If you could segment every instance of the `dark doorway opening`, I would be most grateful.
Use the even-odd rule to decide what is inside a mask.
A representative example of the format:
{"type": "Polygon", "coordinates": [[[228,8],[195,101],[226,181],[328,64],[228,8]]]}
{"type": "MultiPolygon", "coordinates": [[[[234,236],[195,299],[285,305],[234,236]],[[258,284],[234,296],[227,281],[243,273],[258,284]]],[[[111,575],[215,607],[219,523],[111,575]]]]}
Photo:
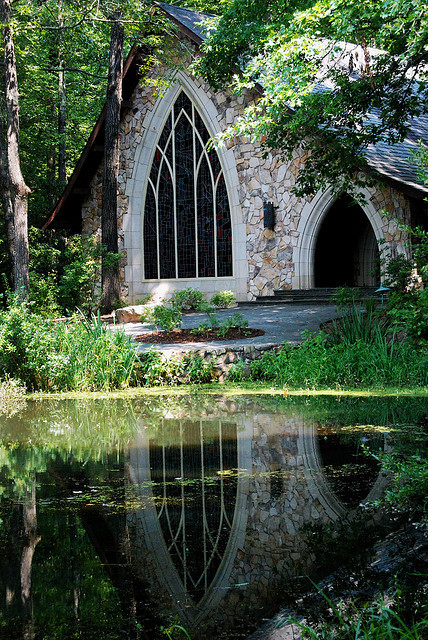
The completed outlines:
{"type": "Polygon", "coordinates": [[[379,281],[379,253],[376,238],[370,223],[362,208],[348,197],[344,196],[335,202],[325,216],[320,228],[316,242],[314,271],[316,287],[336,287],[345,286],[354,287],[375,286],[379,281]]]}

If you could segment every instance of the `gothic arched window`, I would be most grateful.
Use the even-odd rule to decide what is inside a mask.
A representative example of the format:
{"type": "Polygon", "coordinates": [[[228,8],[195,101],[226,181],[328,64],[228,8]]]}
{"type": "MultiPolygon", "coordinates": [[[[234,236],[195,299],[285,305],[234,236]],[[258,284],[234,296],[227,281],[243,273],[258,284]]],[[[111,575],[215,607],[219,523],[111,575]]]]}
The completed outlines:
{"type": "Polygon", "coordinates": [[[215,149],[208,149],[209,134],[203,121],[195,107],[184,92],[180,92],[173,106],[157,143],[148,182],[143,221],[143,259],[145,279],[174,279],[224,277],[232,276],[232,234],[229,203],[223,171],[215,149]]]}

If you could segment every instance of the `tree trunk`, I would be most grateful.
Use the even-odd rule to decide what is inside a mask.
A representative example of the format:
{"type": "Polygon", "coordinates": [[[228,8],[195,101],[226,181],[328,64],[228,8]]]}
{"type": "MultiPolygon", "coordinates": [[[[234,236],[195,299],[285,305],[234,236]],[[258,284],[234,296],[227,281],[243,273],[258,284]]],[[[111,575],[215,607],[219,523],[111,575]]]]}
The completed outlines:
{"type": "Polygon", "coordinates": [[[6,139],[8,172],[14,219],[14,263],[13,267],[14,283],[14,288],[20,295],[27,296],[29,292],[29,261],[28,238],[28,223],[27,219],[28,207],[28,198],[30,190],[25,183],[21,172],[19,152],[19,120],[18,89],[15,54],[12,28],[10,24],[11,6],[11,0],[1,0],[1,15],[3,26],[4,63],[5,83],[5,92],[7,123],[6,139]]]}
{"type": "MultiPolygon", "coordinates": [[[[116,15],[111,30],[109,68],[109,73],[106,106],[105,133],[105,144],[102,211],[102,240],[103,250],[109,254],[118,254],[117,204],[119,149],[119,130],[122,93],[123,53],[124,30],[120,20],[120,16],[116,15]]],[[[109,311],[120,296],[119,267],[118,261],[113,259],[111,255],[103,256],[102,275],[102,295],[101,306],[103,310],[109,311]]]]}
{"type": "Polygon", "coordinates": [[[35,636],[32,589],[32,563],[35,549],[41,538],[37,534],[36,499],[36,480],[34,476],[31,489],[25,493],[23,504],[24,540],[24,546],[21,558],[21,594],[23,618],[23,636],[24,640],[33,640],[35,636]]]}
{"type": "MultiPolygon", "coordinates": [[[[63,51],[62,36],[61,31],[59,35],[58,52],[58,66],[59,70],[58,75],[58,130],[59,138],[58,161],[58,180],[60,189],[64,189],[67,180],[66,173],[66,139],[67,109],[65,82],[65,77],[63,51]]],[[[60,11],[58,23],[60,27],[63,27],[63,18],[60,11]]]]}
{"type": "Polygon", "coordinates": [[[7,165],[7,155],[4,148],[4,120],[0,115],[0,195],[4,216],[8,250],[11,263],[13,266],[15,253],[14,250],[14,238],[15,234],[14,229],[14,221],[13,208],[10,188],[9,175],[7,165]]]}

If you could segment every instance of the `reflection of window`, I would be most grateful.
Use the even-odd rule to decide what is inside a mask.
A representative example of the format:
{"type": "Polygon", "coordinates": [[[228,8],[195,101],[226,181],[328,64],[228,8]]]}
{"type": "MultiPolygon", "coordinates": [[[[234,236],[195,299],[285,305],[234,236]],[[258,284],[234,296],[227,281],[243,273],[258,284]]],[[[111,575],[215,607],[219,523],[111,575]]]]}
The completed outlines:
{"type": "Polygon", "coordinates": [[[144,279],[157,279],[223,277],[232,275],[232,235],[229,205],[224,176],[216,151],[207,149],[210,136],[197,110],[185,94],[181,91],[168,117],[156,146],[147,188],[143,227],[144,265],[144,279]]]}
{"type": "Polygon", "coordinates": [[[158,519],[170,556],[176,567],[185,589],[196,601],[202,597],[210,585],[221,563],[230,535],[235,508],[237,487],[237,425],[224,422],[187,421],[164,420],[160,436],[165,441],[165,445],[150,443],[151,478],[155,486],[158,519]]]}

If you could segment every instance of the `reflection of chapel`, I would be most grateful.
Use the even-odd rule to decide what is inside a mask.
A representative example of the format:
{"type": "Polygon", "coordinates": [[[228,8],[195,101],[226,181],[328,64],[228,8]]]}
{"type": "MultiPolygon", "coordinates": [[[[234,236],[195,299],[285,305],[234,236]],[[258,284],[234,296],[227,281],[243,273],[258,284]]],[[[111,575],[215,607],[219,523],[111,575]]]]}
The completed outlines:
{"type": "MultiPolygon", "coordinates": [[[[365,205],[354,205],[346,195],[335,200],[329,191],[319,192],[312,198],[297,198],[291,191],[299,169],[305,158],[302,150],[296,150],[291,162],[283,161],[278,153],[272,152],[264,159],[258,145],[242,139],[217,151],[209,148],[208,139],[226,128],[241,112],[250,95],[238,96],[228,89],[214,93],[206,83],[193,77],[183,68],[175,70],[170,88],[160,97],[149,83],[140,84],[138,74],[138,52],[133,50],[127,60],[124,72],[118,207],[120,248],[124,253],[122,277],[123,292],[132,303],[148,292],[164,297],[175,289],[196,287],[209,294],[226,289],[233,291],[238,300],[251,300],[280,290],[343,286],[379,286],[378,268],[379,242],[384,256],[406,253],[406,237],[399,223],[421,224],[426,210],[423,200],[428,190],[419,180],[409,158],[419,139],[428,139],[428,119],[422,116],[417,123],[418,131],[403,142],[392,147],[382,144],[368,152],[369,163],[384,178],[384,185],[364,190],[365,205]]],[[[52,215],[49,223],[87,234],[100,233],[101,189],[104,115],[101,114],[63,195],[52,215]]],[[[193,49],[197,49],[204,37],[200,24],[205,14],[169,5],[161,5],[171,21],[177,25],[177,39],[183,40],[193,49]]],[[[152,76],[166,71],[157,69],[152,76]]]]}

